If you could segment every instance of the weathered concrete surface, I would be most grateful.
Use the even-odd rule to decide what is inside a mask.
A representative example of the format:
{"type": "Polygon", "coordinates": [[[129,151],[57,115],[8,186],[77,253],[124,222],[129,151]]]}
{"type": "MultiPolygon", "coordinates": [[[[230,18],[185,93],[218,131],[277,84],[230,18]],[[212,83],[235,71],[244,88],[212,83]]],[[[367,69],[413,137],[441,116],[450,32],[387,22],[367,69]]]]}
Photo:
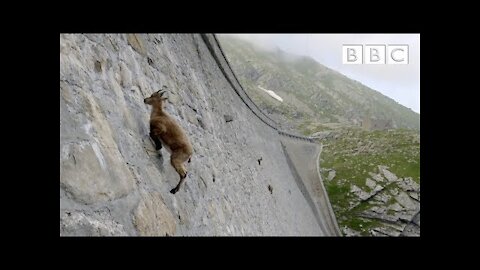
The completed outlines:
{"type": "Polygon", "coordinates": [[[143,193],[144,198],[140,201],[134,213],[134,223],[136,228],[140,235],[145,236],[166,236],[175,234],[176,226],[176,221],[172,214],[163,201],[160,193],[157,192],[153,193],[143,193]]]}
{"type": "Polygon", "coordinates": [[[276,130],[267,126],[265,119],[261,119],[242,100],[225,77],[200,35],[89,35],[60,35],[60,235],[313,235],[330,235],[320,227],[314,212],[300,190],[290,169],[276,130]],[[186,165],[189,173],[183,188],[174,196],[168,191],[178,183],[178,176],[170,165],[168,153],[162,149],[163,159],[158,157],[148,136],[149,107],[142,100],[163,86],[169,87],[169,103],[166,109],[185,130],[195,148],[192,162],[186,165]],[[223,115],[231,116],[232,121],[226,122],[223,115]],[[256,161],[262,156],[261,166],[256,161]],[[269,184],[274,192],[269,191],[269,184]]]}
{"type": "Polygon", "coordinates": [[[317,221],[319,223],[326,235],[335,236],[340,236],[341,233],[337,223],[335,215],[329,201],[328,196],[322,181],[319,171],[319,156],[321,152],[321,146],[303,141],[285,137],[281,137],[281,142],[287,155],[287,159],[292,163],[292,171],[296,171],[299,175],[296,179],[299,186],[313,211],[316,215],[317,221]]]}

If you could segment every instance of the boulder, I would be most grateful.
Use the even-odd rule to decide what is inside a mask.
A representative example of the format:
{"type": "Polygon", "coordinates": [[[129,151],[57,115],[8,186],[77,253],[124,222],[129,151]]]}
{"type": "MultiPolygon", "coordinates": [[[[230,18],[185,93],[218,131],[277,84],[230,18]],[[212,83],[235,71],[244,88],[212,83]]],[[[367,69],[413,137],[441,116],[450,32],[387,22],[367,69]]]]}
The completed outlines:
{"type": "Polygon", "coordinates": [[[367,186],[372,189],[374,189],[376,185],[376,182],[369,178],[367,178],[366,181],[366,186],[367,186]]]}

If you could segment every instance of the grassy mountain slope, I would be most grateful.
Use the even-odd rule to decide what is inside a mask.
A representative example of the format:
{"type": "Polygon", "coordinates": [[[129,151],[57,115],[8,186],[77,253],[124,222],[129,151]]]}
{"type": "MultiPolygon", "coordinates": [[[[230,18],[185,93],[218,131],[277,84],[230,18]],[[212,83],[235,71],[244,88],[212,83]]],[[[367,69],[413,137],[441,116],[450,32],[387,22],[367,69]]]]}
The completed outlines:
{"type": "Polygon", "coordinates": [[[401,105],[392,99],[364,85],[322,65],[309,57],[295,56],[278,49],[274,51],[264,50],[246,41],[230,36],[219,36],[220,41],[227,56],[238,78],[248,93],[259,106],[279,121],[286,121],[285,125],[298,129],[299,125],[308,123],[341,123],[345,125],[364,126],[370,129],[376,127],[419,129],[419,114],[401,105]],[[257,86],[274,91],[283,98],[284,102],[276,101],[257,86]]]}

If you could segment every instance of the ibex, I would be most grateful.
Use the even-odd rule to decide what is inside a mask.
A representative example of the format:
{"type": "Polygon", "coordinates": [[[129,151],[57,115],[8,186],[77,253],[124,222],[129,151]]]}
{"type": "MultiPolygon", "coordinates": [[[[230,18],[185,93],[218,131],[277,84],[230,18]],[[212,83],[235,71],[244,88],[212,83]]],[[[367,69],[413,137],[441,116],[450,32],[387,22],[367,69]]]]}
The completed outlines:
{"type": "Polygon", "coordinates": [[[156,144],[156,150],[160,150],[163,144],[171,155],[171,164],[180,176],[180,180],[177,186],[170,191],[173,195],[179,190],[187,175],[187,171],[184,165],[186,161],[190,162],[193,149],[183,129],[178,125],[174,119],[164,111],[164,107],[167,97],[163,97],[164,91],[158,90],[149,97],[144,99],[144,103],[152,106],[152,109],[150,121],[150,136],[156,144]]]}

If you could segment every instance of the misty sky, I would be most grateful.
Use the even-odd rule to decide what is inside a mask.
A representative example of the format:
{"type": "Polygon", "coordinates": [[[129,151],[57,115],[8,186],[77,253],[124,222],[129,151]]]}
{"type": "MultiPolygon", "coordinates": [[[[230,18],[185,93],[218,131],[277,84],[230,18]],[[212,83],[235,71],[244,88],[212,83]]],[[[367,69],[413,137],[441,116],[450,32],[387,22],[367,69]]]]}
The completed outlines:
{"type": "Polygon", "coordinates": [[[420,113],[420,34],[234,34],[234,36],[240,37],[255,43],[265,48],[273,48],[277,47],[287,52],[299,55],[307,55],[313,58],[320,63],[345,75],[393,99],[416,112],[420,113]],[[409,45],[409,64],[403,65],[391,65],[387,64],[381,65],[348,65],[342,63],[342,44],[405,44],[409,45]]]}

